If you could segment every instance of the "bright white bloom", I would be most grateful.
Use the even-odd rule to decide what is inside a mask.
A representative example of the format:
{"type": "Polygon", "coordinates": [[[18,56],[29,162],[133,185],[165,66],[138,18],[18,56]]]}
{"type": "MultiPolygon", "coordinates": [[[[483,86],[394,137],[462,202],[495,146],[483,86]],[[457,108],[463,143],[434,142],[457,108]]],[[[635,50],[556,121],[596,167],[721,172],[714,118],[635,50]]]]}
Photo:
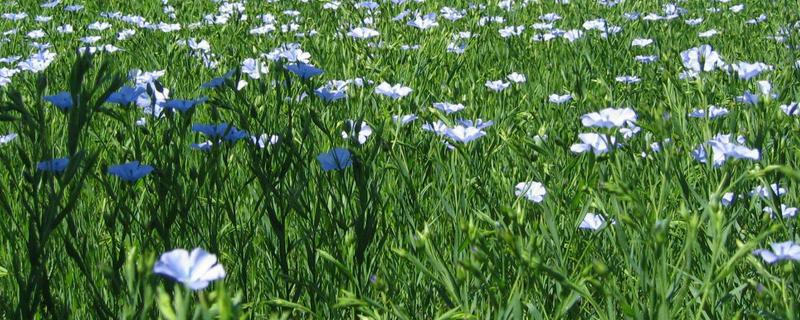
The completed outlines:
{"type": "Polygon", "coordinates": [[[15,133],[11,133],[4,135],[0,135],[0,145],[6,144],[16,139],[19,136],[15,133]]]}
{"type": "Polygon", "coordinates": [[[375,86],[374,92],[377,94],[383,95],[391,98],[397,100],[410,94],[413,90],[400,84],[391,85],[385,82],[383,82],[376,87],[375,86]]]}
{"type": "Polygon", "coordinates": [[[707,72],[715,70],[715,69],[724,67],[725,65],[718,53],[709,45],[701,45],[701,46],[689,49],[681,52],[681,57],[684,67],[695,72],[707,72]]]}
{"type": "Polygon", "coordinates": [[[596,231],[600,229],[605,223],[605,218],[601,215],[589,212],[587,212],[579,226],[579,229],[582,229],[596,231]]]}
{"type": "Polygon", "coordinates": [[[615,138],[603,134],[591,133],[582,133],[578,135],[580,142],[582,143],[574,144],[569,149],[574,153],[582,153],[592,151],[596,155],[605,154],[611,150],[611,145],[615,144],[615,138]]]}
{"type": "Polygon", "coordinates": [[[525,75],[517,73],[518,72],[514,72],[510,74],[507,77],[508,80],[515,83],[522,83],[526,82],[527,79],[526,79],[525,75]]]}
{"type": "Polygon", "coordinates": [[[423,30],[424,30],[436,27],[439,25],[436,19],[437,15],[434,13],[430,13],[423,16],[416,15],[414,19],[407,22],[407,25],[423,30]]]}
{"type": "Polygon", "coordinates": [[[651,39],[642,39],[638,38],[633,40],[631,45],[633,46],[640,47],[645,47],[653,43],[653,40],[651,39]]]}
{"type": "Polygon", "coordinates": [[[343,131],[341,134],[342,138],[349,139],[351,135],[357,136],[357,140],[360,144],[364,144],[368,138],[373,132],[372,128],[365,122],[362,121],[360,127],[357,132],[353,132],[357,130],[356,129],[352,120],[348,120],[346,123],[346,127],[348,128],[348,131],[343,131]]]}
{"type": "Polygon", "coordinates": [[[527,182],[521,182],[515,185],[515,195],[518,197],[523,197],[532,202],[539,203],[543,201],[547,193],[546,189],[542,183],[534,181],[527,182]]]}
{"type": "Polygon", "coordinates": [[[224,278],[226,274],[222,265],[218,264],[217,257],[213,254],[207,252],[200,248],[196,248],[190,253],[183,249],[177,249],[164,253],[155,264],[153,268],[153,273],[164,275],[184,284],[184,285],[192,290],[200,290],[206,288],[210,282],[224,278]]]}
{"type": "Polygon", "coordinates": [[[588,113],[581,116],[581,122],[586,127],[601,127],[606,128],[621,127],[627,124],[635,123],[637,119],[637,116],[634,110],[630,108],[622,108],[618,109],[612,108],[606,108],[596,112],[588,113]]]}

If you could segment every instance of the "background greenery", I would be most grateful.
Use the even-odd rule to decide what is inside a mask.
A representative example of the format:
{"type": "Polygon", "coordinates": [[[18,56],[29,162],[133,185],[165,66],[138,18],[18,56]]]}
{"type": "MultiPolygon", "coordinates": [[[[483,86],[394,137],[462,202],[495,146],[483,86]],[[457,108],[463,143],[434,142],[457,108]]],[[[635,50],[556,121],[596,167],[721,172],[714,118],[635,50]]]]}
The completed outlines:
{"type": "MultiPolygon", "coordinates": [[[[318,1],[247,2],[248,20],[169,33],[141,30],[131,39],[116,43],[114,33],[131,26],[97,16],[103,11],[142,15],[150,21],[169,21],[159,1],[87,1],[77,14],[40,8],[37,2],[6,3],[0,11],[29,13],[23,22],[0,20],[0,30],[20,29],[0,46],[0,56],[31,54],[27,31],[42,29],[59,57],[41,76],[22,72],[3,90],[0,133],[19,132],[19,139],[0,147],[0,245],[0,318],[125,318],[182,317],[458,319],[481,318],[696,318],[796,318],[799,274],[794,263],[767,265],[750,252],[778,241],[799,240],[796,219],[771,219],[761,208],[797,204],[798,119],[784,115],[777,106],[798,100],[797,29],[790,27],[785,44],[767,38],[799,20],[797,3],[786,1],[745,1],[746,11],[736,14],[726,9],[735,3],[690,0],[678,4],[690,12],[671,22],[626,21],[623,12],[663,13],[661,3],[629,0],[610,9],[593,1],[574,1],[566,6],[544,1],[506,12],[492,2],[454,23],[439,18],[440,27],[424,31],[390,20],[405,8],[437,13],[443,2],[384,4],[373,15],[381,48],[343,35],[368,14],[345,0],[338,11],[324,10],[318,1]],[[211,97],[193,111],[148,119],[146,127],[133,126],[141,110],[102,103],[132,69],[167,71],[160,81],[176,98],[211,97]],[[709,43],[728,61],[762,61],[776,67],[758,79],[769,79],[781,98],[750,107],[733,101],[746,89],[756,91],[754,84],[719,71],[691,81],[679,80],[681,50],[709,43]],[[299,42],[325,74],[304,83],[272,62],[269,75],[239,91],[233,90],[239,72],[221,90],[200,90],[199,85],[286,42],[299,42]],[[579,115],[611,106],[630,106],[637,111],[642,132],[607,156],[577,155],[568,152],[582,128],[579,115]],[[193,293],[149,272],[155,258],[169,249],[202,247],[217,255],[229,275],[203,292],[193,293]],[[584,21],[602,17],[625,30],[606,39],[591,30],[579,41],[533,42],[530,28],[520,37],[502,39],[497,31],[503,24],[477,25],[481,16],[503,15],[507,25],[530,25],[548,11],[562,15],[558,28],[579,30],[584,21]],[[763,154],[760,162],[730,161],[719,169],[694,161],[688,152],[718,133],[743,134],[763,154]],[[246,142],[217,144],[207,153],[188,148],[206,139],[190,130],[192,123],[228,122],[254,134],[278,134],[280,142],[261,150],[246,142]],[[452,123],[456,116],[495,121],[484,137],[449,151],[438,137],[420,129],[421,123],[442,119],[452,123]],[[372,87],[349,86],[348,98],[328,105],[310,92],[328,80],[359,78],[409,85],[413,94],[396,101],[372,93],[372,87]],[[106,173],[107,166],[133,160],[154,166],[157,171],[131,186],[106,173]],[[125,51],[80,60],[75,53],[80,37],[96,33],[125,51]],[[718,202],[723,192],[742,193],[776,182],[790,191],[779,199],[745,198],[729,208],[718,202]],[[354,153],[354,167],[323,173],[315,156],[335,147],[346,147],[354,153]],[[208,70],[178,39],[208,39],[221,67],[208,70]],[[347,119],[366,120],[376,131],[363,146],[340,137],[347,119]],[[538,205],[514,196],[514,184],[534,179],[547,186],[546,200],[538,205]],[[70,112],[62,112],[40,98],[63,90],[84,98],[70,112]],[[596,233],[576,228],[587,212],[599,212],[618,223],[596,233]],[[65,156],[74,160],[64,175],[50,175],[35,170],[37,161],[65,156]],[[496,94],[482,85],[515,71],[526,75],[528,81],[496,94]],[[687,118],[692,109],[711,104],[727,107],[732,113],[717,121],[687,118]],[[279,30],[267,36],[248,35],[262,13],[273,13],[279,30]],[[454,32],[476,33],[462,56],[444,51],[454,32]],[[294,19],[280,12],[298,9],[301,31],[317,30],[318,35],[300,38],[279,28],[294,19]],[[467,109],[449,117],[429,106],[440,101],[463,103],[467,109]],[[414,112],[422,119],[402,128],[391,121],[392,115],[414,112]],[[546,103],[548,94],[570,92],[576,98],[564,106],[546,103]],[[110,21],[115,27],[100,33],[83,28],[96,20],[110,21]],[[613,80],[618,75],[639,75],[643,82],[626,86],[613,80]],[[646,48],[631,48],[633,38],[652,38],[656,43],[646,48]],[[633,62],[636,54],[659,55],[653,65],[633,62]],[[55,27],[70,22],[77,32],[60,36],[55,27]],[[758,26],[744,23],[762,12],[769,18],[758,26]],[[671,139],[660,153],[651,152],[650,143],[671,139]],[[696,33],[714,28],[721,34],[700,40],[696,33]],[[38,24],[32,19],[37,14],[52,15],[52,22],[38,24]],[[700,27],[688,26],[682,19],[705,17],[700,27]],[[420,44],[419,50],[401,51],[402,44],[420,44]]],[[[177,22],[187,25],[218,9],[212,1],[175,1],[177,22]]],[[[468,8],[466,1],[448,1],[448,7],[468,8]]]]}

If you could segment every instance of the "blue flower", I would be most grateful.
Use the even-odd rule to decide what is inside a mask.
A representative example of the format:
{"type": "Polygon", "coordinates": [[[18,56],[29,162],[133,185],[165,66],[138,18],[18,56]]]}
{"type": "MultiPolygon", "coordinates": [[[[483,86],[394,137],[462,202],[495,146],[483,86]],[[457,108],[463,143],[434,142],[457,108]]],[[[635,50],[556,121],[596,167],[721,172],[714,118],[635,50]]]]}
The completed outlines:
{"type": "Polygon", "coordinates": [[[327,87],[321,87],[315,90],[315,94],[326,102],[331,102],[345,98],[346,94],[344,90],[337,90],[329,88],[327,87]]]}
{"type": "Polygon", "coordinates": [[[51,103],[57,107],[63,110],[67,110],[71,108],[73,104],[72,98],[69,92],[61,92],[54,95],[46,96],[43,97],[45,101],[47,101],[51,103]]]}
{"type": "Polygon", "coordinates": [[[201,104],[207,101],[209,98],[204,96],[197,99],[188,100],[174,99],[167,100],[163,106],[166,109],[176,109],[182,112],[185,112],[190,109],[197,105],[201,104]]]}
{"type": "Polygon", "coordinates": [[[303,79],[306,80],[310,78],[324,73],[324,71],[309,64],[303,63],[295,63],[289,64],[284,66],[284,68],[293,73],[297,75],[303,79]]]}
{"type": "Polygon", "coordinates": [[[110,166],[108,169],[108,173],[118,177],[124,181],[129,182],[134,182],[147,175],[155,169],[151,166],[147,165],[141,165],[139,161],[133,161],[127,163],[116,165],[110,166]]]}
{"type": "Polygon", "coordinates": [[[69,158],[61,158],[43,161],[39,162],[37,165],[37,170],[48,172],[52,172],[57,173],[63,172],[67,167],[69,163],[69,158]]]}
{"type": "Polygon", "coordinates": [[[229,124],[225,123],[219,124],[193,124],[192,131],[201,133],[212,138],[223,139],[230,142],[234,142],[244,138],[249,137],[249,135],[247,132],[240,130],[229,124]]]}
{"type": "Polygon", "coordinates": [[[318,155],[317,159],[320,163],[324,171],[338,170],[342,170],[352,165],[351,155],[349,150],[341,148],[334,148],[328,152],[318,155]]]}
{"type": "Polygon", "coordinates": [[[122,86],[118,91],[111,94],[106,100],[106,102],[111,103],[115,103],[121,105],[128,105],[136,101],[139,96],[146,92],[143,87],[137,87],[135,88],[127,86],[122,86]]]}

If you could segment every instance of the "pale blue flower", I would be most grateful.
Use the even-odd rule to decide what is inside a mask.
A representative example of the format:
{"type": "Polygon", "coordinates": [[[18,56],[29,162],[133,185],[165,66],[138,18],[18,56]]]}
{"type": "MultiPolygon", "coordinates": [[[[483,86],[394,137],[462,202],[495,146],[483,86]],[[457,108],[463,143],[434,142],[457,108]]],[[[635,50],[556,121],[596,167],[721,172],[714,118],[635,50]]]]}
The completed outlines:
{"type": "Polygon", "coordinates": [[[136,101],[139,96],[146,92],[145,88],[141,87],[136,87],[122,86],[118,91],[111,94],[106,100],[106,102],[111,103],[122,105],[128,105],[136,101]]]}
{"type": "Polygon", "coordinates": [[[515,195],[518,197],[523,197],[530,201],[535,203],[539,203],[543,201],[547,193],[546,189],[542,183],[535,181],[530,181],[526,182],[521,182],[515,185],[515,195]]]}
{"type": "Polygon", "coordinates": [[[200,248],[196,248],[190,253],[183,249],[176,249],[162,254],[153,267],[153,273],[163,275],[171,278],[176,281],[183,283],[186,287],[192,290],[201,290],[207,287],[209,283],[224,278],[226,273],[222,265],[218,263],[216,255],[207,252],[200,248]]]}
{"type": "Polygon", "coordinates": [[[772,251],[765,249],[758,249],[753,251],[753,254],[761,257],[766,263],[771,264],[781,261],[787,260],[800,261],[800,245],[791,241],[785,241],[787,242],[773,243],[771,245],[772,251]]]}

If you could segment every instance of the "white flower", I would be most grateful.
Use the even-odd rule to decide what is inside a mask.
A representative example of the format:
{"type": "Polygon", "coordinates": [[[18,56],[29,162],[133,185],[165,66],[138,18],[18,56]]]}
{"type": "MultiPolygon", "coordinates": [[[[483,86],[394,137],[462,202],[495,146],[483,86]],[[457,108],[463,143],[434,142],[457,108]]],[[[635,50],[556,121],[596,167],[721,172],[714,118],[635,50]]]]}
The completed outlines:
{"type": "Polygon", "coordinates": [[[346,34],[349,36],[358,39],[367,39],[379,36],[380,34],[378,31],[370,28],[362,27],[356,27],[358,28],[354,28],[346,34]]]}
{"type": "Polygon", "coordinates": [[[605,218],[601,215],[589,212],[587,212],[579,226],[579,229],[583,229],[595,231],[599,230],[605,223],[605,218]]]}
{"type": "Polygon", "coordinates": [[[596,112],[588,113],[581,116],[581,122],[586,127],[601,127],[605,128],[620,127],[627,124],[635,123],[637,119],[637,116],[634,110],[630,108],[622,108],[618,109],[612,108],[606,108],[596,112]]]}
{"type": "Polygon", "coordinates": [[[642,39],[638,38],[633,40],[631,45],[634,46],[641,47],[645,47],[653,43],[653,40],[651,39],[642,39]]]}
{"type": "Polygon", "coordinates": [[[542,202],[547,193],[544,185],[539,182],[533,181],[523,182],[518,183],[515,187],[515,195],[518,197],[522,196],[530,201],[537,203],[542,202]]]}
{"type": "Polygon", "coordinates": [[[439,25],[436,19],[436,13],[430,13],[423,16],[416,15],[414,19],[407,22],[407,25],[423,30],[429,29],[435,27],[439,25]]]}
{"type": "Polygon", "coordinates": [[[206,288],[210,282],[224,278],[226,274],[221,264],[218,264],[217,257],[200,248],[196,248],[190,253],[183,249],[177,249],[164,253],[155,264],[153,268],[153,273],[164,275],[184,284],[184,285],[192,290],[200,290],[206,288]]]}
{"type": "Polygon", "coordinates": [[[397,100],[410,94],[413,90],[400,84],[391,85],[385,82],[383,82],[376,87],[375,87],[374,91],[376,94],[380,94],[391,98],[397,100]]]}
{"type": "Polygon", "coordinates": [[[514,72],[510,74],[507,77],[508,80],[515,83],[522,83],[526,82],[526,78],[525,75],[517,73],[518,72],[514,72]]]}
{"type": "Polygon", "coordinates": [[[705,72],[712,71],[718,68],[724,67],[725,65],[718,53],[709,45],[701,45],[701,46],[689,49],[681,52],[681,57],[684,67],[695,72],[705,72]]]}
{"type": "Polygon", "coordinates": [[[571,145],[570,150],[574,153],[583,153],[588,151],[592,151],[596,155],[604,154],[610,151],[611,145],[615,144],[615,138],[600,134],[594,133],[582,133],[578,135],[581,143],[571,145]]]}
{"type": "Polygon", "coordinates": [[[364,144],[368,138],[373,132],[372,128],[365,122],[361,122],[360,128],[356,129],[352,120],[348,120],[346,125],[349,131],[343,131],[341,134],[342,138],[349,139],[351,134],[357,136],[357,140],[360,144],[364,144]]]}

